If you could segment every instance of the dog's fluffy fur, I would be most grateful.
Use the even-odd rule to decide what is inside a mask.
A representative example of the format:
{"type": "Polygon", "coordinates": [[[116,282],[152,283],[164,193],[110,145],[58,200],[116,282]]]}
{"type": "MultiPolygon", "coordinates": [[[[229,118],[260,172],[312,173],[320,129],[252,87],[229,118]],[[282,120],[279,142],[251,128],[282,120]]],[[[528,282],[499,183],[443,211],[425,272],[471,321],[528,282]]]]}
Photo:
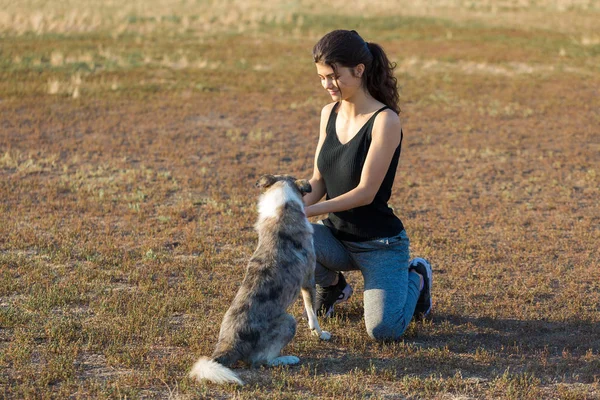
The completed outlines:
{"type": "Polygon", "coordinates": [[[243,384],[240,378],[229,368],[240,360],[252,366],[296,364],[300,360],[293,356],[280,356],[280,351],[294,337],[296,330],[296,319],[286,311],[302,292],[309,326],[313,334],[324,340],[329,340],[330,334],[320,329],[314,309],[315,299],[313,229],[304,212],[302,195],[311,191],[310,182],[283,175],[264,175],[259,180],[256,185],[264,190],[258,203],[259,216],[255,227],[259,237],[258,246],[248,263],[245,278],[222,322],[218,342],[211,358],[201,357],[194,365],[189,374],[192,378],[220,383],[231,382],[243,384]]]}

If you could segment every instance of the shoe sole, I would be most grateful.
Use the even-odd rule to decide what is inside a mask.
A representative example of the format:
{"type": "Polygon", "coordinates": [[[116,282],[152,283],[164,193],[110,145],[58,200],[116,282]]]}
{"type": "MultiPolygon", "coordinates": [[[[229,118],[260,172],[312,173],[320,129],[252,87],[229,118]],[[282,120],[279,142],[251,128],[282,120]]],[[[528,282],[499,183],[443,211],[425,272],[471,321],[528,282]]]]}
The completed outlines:
{"type": "Polygon", "coordinates": [[[342,291],[342,292],[344,296],[343,298],[335,301],[334,303],[327,311],[322,317],[327,318],[331,317],[334,311],[334,306],[341,303],[348,301],[352,294],[353,294],[353,289],[348,283],[345,288],[342,291]]]}
{"type": "Polygon", "coordinates": [[[428,291],[429,289],[429,305],[428,309],[424,312],[422,313],[422,317],[427,317],[431,312],[432,307],[431,296],[431,289],[433,281],[432,273],[432,269],[430,263],[426,260],[422,258],[419,257],[412,260],[411,265],[414,265],[420,263],[424,265],[425,267],[427,277],[429,284],[428,291]]]}

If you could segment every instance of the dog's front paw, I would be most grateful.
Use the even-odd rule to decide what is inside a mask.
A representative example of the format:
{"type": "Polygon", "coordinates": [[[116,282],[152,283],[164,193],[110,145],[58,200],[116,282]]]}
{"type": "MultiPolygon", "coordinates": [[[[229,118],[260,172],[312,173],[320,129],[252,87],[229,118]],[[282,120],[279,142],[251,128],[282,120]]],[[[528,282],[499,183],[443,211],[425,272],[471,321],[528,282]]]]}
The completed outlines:
{"type": "Polygon", "coordinates": [[[329,332],[325,331],[318,332],[317,330],[312,330],[312,335],[317,336],[322,340],[330,340],[331,336],[331,335],[329,332]]]}

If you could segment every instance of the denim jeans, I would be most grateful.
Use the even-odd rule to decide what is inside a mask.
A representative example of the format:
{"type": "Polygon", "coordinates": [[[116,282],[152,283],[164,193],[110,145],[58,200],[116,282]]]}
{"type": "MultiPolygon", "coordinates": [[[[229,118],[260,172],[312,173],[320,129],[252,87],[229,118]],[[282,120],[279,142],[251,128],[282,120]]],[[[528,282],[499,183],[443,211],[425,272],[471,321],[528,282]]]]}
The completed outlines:
{"type": "Polygon", "coordinates": [[[364,284],[364,319],[368,335],[375,340],[396,340],[403,334],[412,318],[420,292],[420,276],[414,272],[409,273],[409,239],[405,231],[393,237],[361,242],[344,241],[336,239],[326,226],[319,223],[313,224],[314,232],[314,243],[317,261],[315,273],[316,283],[323,287],[331,285],[337,276],[337,271],[359,270],[363,274],[364,284]]]}

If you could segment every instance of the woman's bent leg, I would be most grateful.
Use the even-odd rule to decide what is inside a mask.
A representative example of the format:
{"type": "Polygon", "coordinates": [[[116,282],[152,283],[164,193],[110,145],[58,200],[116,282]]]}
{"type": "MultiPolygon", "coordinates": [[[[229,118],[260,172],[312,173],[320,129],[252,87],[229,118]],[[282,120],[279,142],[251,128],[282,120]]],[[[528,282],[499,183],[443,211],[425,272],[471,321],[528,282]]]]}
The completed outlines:
{"type": "Polygon", "coordinates": [[[409,239],[404,231],[396,237],[361,243],[346,243],[351,251],[354,259],[360,268],[364,278],[364,315],[367,332],[370,337],[376,340],[397,340],[405,331],[413,316],[415,308],[420,292],[420,280],[419,275],[413,272],[409,273],[409,239]]]}
{"type": "Polygon", "coordinates": [[[312,224],[314,231],[313,239],[316,256],[315,283],[322,287],[326,287],[332,285],[336,279],[339,271],[345,271],[358,269],[347,250],[338,239],[336,239],[328,228],[320,223],[312,224]]]}

